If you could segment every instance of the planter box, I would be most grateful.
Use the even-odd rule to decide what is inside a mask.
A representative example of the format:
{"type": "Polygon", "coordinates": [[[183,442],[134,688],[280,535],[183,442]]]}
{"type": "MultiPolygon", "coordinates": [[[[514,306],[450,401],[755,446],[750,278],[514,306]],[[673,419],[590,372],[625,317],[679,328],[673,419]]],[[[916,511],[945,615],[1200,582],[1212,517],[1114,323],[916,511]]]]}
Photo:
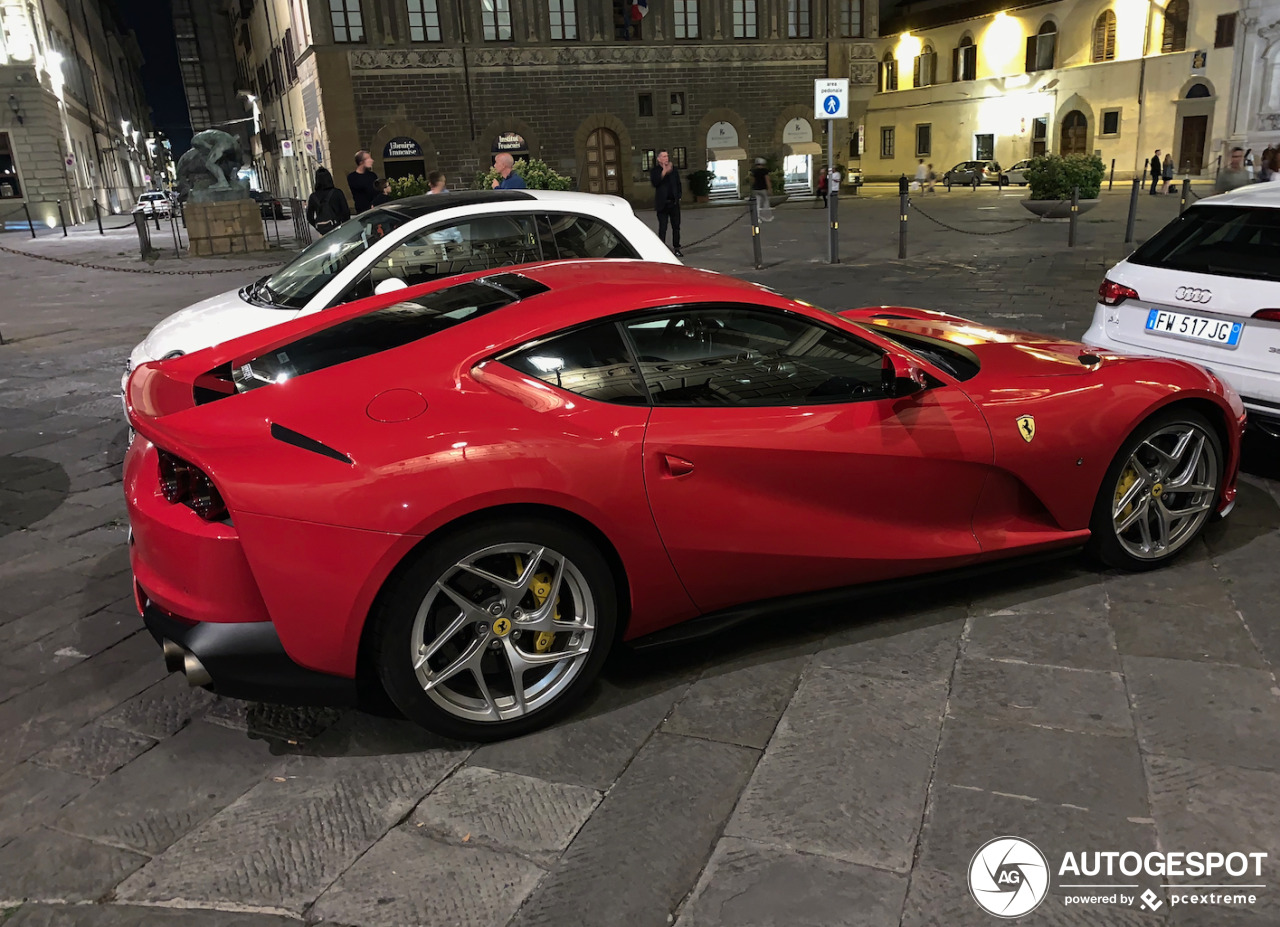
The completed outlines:
{"type": "MultiPolygon", "coordinates": [[[[1025,199],[1020,201],[1022,206],[1042,219],[1069,219],[1071,214],[1071,200],[1039,200],[1025,199]]],[[[1094,208],[1100,203],[1100,199],[1083,199],[1078,202],[1080,215],[1094,208]]]]}

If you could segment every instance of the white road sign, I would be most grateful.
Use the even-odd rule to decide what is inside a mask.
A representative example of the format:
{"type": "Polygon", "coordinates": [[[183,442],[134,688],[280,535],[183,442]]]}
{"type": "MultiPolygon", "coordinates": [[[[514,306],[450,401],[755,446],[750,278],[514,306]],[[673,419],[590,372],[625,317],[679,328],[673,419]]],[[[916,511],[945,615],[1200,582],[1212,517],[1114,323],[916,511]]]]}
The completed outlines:
{"type": "Polygon", "coordinates": [[[848,99],[849,83],[848,78],[842,79],[815,79],[815,119],[843,119],[848,118],[848,99]]]}

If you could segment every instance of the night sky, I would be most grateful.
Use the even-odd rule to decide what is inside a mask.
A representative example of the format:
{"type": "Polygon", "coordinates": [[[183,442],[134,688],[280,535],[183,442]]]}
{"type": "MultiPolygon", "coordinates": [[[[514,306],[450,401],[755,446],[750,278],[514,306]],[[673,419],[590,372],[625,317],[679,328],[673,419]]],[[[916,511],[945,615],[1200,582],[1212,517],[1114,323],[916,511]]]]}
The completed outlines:
{"type": "Polygon", "coordinates": [[[174,159],[189,147],[192,133],[179,67],[169,0],[115,0],[127,28],[134,29],[145,61],[142,71],[143,85],[151,108],[154,125],[171,140],[174,159]]]}

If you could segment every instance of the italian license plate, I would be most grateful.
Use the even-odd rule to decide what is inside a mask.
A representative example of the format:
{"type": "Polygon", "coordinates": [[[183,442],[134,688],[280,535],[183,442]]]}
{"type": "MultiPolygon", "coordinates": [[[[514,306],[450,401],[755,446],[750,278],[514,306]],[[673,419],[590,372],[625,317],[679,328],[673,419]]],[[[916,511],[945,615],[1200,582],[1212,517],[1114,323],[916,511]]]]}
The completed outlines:
{"type": "Polygon", "coordinates": [[[1209,318],[1168,310],[1150,309],[1144,328],[1150,332],[1193,340],[1223,347],[1233,348],[1237,346],[1243,329],[1243,323],[1209,318]]]}

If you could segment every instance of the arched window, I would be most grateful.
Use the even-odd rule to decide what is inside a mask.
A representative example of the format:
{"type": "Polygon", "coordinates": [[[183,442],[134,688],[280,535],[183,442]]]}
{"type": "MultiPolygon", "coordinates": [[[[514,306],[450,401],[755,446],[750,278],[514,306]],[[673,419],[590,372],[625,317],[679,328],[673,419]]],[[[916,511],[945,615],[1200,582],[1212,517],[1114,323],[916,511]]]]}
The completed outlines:
{"type": "Polygon", "coordinates": [[[1189,88],[1186,94],[1186,99],[1194,99],[1207,98],[1213,95],[1207,85],[1200,83],[1196,83],[1189,88]]]}
{"type": "Polygon", "coordinates": [[[1081,155],[1086,154],[1088,149],[1087,120],[1084,114],[1078,110],[1072,110],[1067,114],[1062,123],[1060,142],[1060,154],[1065,155],[1081,155]]]}
{"type": "Polygon", "coordinates": [[[1051,21],[1046,21],[1040,28],[1038,34],[1027,37],[1026,54],[1026,71],[1031,72],[1052,69],[1054,65],[1056,46],[1057,31],[1056,24],[1051,21]]]}
{"type": "Polygon", "coordinates": [[[1165,10],[1163,35],[1161,51],[1165,53],[1185,51],[1186,47],[1186,40],[1189,17],[1189,0],[1170,0],[1165,10]]]}
{"type": "Polygon", "coordinates": [[[898,90],[898,79],[897,62],[891,50],[886,52],[881,63],[881,77],[880,88],[882,92],[898,90]]]}
{"type": "Polygon", "coordinates": [[[958,47],[953,49],[952,72],[952,81],[972,80],[976,78],[976,70],[977,50],[972,38],[967,35],[962,38],[958,47]]]}
{"type": "Polygon", "coordinates": [[[936,82],[936,54],[931,45],[925,44],[922,49],[921,54],[915,58],[914,65],[913,85],[917,87],[929,86],[936,82]]]}
{"type": "Polygon", "coordinates": [[[1091,61],[1097,62],[1114,60],[1116,55],[1116,17],[1113,11],[1105,10],[1099,15],[1094,24],[1092,46],[1091,61]]]}

